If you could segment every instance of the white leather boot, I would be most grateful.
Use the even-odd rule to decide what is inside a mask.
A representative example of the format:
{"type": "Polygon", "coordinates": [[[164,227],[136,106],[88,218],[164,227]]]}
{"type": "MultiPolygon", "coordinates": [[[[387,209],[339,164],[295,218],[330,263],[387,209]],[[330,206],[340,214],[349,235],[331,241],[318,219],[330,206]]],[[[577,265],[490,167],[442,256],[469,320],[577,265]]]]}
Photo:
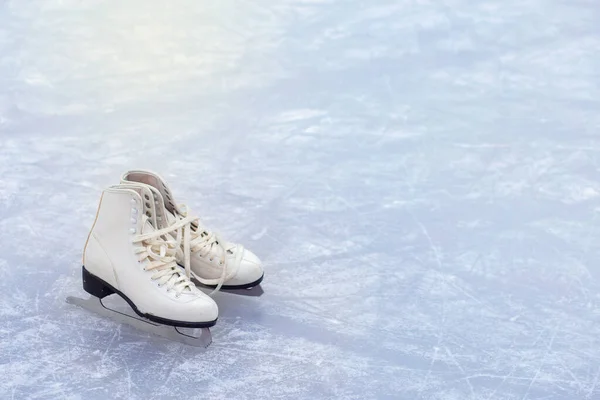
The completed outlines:
{"type": "Polygon", "coordinates": [[[166,210],[167,223],[176,230],[175,238],[181,249],[178,253],[178,262],[184,266],[203,285],[220,289],[237,289],[250,288],[260,284],[264,276],[262,264],[258,257],[240,245],[226,241],[202,225],[198,217],[190,216],[190,212],[185,205],[177,205],[173,195],[166,183],[160,176],[152,172],[140,170],[126,172],[122,178],[122,183],[143,183],[151,186],[162,196],[166,210]]]}
{"type": "Polygon", "coordinates": [[[115,186],[107,189],[103,192],[96,218],[85,246],[83,261],[83,287],[90,294],[100,299],[115,293],[125,299],[137,314],[156,323],[178,327],[201,328],[213,326],[216,322],[218,315],[217,305],[211,298],[196,288],[176,263],[177,244],[169,234],[172,230],[161,223],[164,207],[160,198],[155,199],[153,192],[145,185],[128,184],[115,186]]]}

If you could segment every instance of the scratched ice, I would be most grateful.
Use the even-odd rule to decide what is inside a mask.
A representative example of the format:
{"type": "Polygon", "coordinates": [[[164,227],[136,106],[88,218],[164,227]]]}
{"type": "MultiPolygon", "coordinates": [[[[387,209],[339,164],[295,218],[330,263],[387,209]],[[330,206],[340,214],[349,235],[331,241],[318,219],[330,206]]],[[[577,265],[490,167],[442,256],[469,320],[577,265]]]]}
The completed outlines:
{"type": "Polygon", "coordinates": [[[594,0],[386,1],[280,0],[160,1],[0,0],[0,399],[440,399],[600,399],[600,9],[594,0]],[[79,276],[81,250],[103,187],[117,182],[120,172],[135,167],[155,169],[168,179],[178,196],[202,216],[207,225],[253,249],[266,263],[262,298],[217,294],[221,314],[210,349],[200,350],[147,335],[65,304],[66,295],[84,296],[79,276]]]}

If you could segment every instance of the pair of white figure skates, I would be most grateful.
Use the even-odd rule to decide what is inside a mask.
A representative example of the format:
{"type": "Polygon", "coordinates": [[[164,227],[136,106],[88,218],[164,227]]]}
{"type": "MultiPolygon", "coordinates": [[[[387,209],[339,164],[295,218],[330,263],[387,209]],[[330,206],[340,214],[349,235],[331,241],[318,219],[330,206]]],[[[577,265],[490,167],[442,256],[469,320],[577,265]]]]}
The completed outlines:
{"type": "Polygon", "coordinates": [[[107,188],[103,192],[97,214],[84,249],[82,273],[84,290],[93,296],[86,300],[69,297],[68,302],[161,336],[195,346],[208,346],[211,340],[209,328],[217,323],[218,307],[213,299],[195,286],[192,277],[205,287],[220,289],[248,289],[260,284],[263,278],[263,268],[259,259],[243,246],[225,241],[217,235],[201,225],[199,218],[190,215],[185,206],[176,204],[172,193],[163,179],[156,174],[146,171],[129,171],[122,176],[121,184],[107,188]],[[137,316],[112,310],[103,303],[102,299],[115,293],[126,301],[137,316]]]}

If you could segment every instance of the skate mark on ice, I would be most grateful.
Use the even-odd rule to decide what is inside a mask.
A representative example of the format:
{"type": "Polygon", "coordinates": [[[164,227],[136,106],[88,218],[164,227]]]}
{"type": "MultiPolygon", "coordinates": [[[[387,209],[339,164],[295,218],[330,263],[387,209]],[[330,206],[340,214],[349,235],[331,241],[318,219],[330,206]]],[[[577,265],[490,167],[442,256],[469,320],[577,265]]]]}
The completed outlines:
{"type": "Polygon", "coordinates": [[[251,237],[252,240],[257,241],[264,237],[267,232],[268,232],[268,228],[267,227],[263,227],[260,231],[253,235],[251,237]]]}
{"type": "Polygon", "coordinates": [[[444,346],[446,353],[451,359],[452,361],[464,375],[463,379],[466,381],[469,387],[471,394],[472,397],[475,398],[475,392],[468,375],[464,369],[458,361],[454,355],[447,346],[444,346]]]}
{"type": "Polygon", "coordinates": [[[437,262],[439,269],[443,271],[443,265],[441,256],[437,247],[434,243],[431,236],[430,236],[429,232],[425,226],[417,217],[414,213],[408,211],[408,213],[416,224],[419,226],[423,234],[426,238],[433,253],[437,262]]]}
{"type": "Polygon", "coordinates": [[[182,344],[176,354],[173,355],[169,361],[169,365],[168,370],[164,379],[162,383],[158,388],[163,389],[167,388],[167,385],[175,368],[175,367],[179,365],[178,362],[181,357],[182,352],[183,353],[185,346],[182,344]]]}
{"type": "Polygon", "coordinates": [[[119,323],[115,329],[114,333],[109,342],[101,358],[102,361],[104,361],[112,345],[115,340],[120,334],[121,325],[119,323]]]}
{"type": "MultiPolygon", "coordinates": [[[[438,359],[439,346],[435,346],[434,349],[434,353],[428,368],[427,373],[418,391],[423,394],[425,387],[429,382],[433,368],[434,364],[438,359]]],[[[439,340],[438,343],[439,345],[439,340]]]]}
{"type": "Polygon", "coordinates": [[[551,351],[558,329],[558,324],[554,329],[551,339],[546,347],[546,351],[535,374],[531,380],[527,389],[522,399],[522,400],[526,400],[533,385],[537,379],[540,373],[544,366],[548,356],[551,351]]]}
{"type": "Polygon", "coordinates": [[[596,373],[590,389],[586,397],[586,399],[592,399],[592,395],[593,395],[596,388],[600,379],[600,366],[598,369],[598,372],[596,373]]]}

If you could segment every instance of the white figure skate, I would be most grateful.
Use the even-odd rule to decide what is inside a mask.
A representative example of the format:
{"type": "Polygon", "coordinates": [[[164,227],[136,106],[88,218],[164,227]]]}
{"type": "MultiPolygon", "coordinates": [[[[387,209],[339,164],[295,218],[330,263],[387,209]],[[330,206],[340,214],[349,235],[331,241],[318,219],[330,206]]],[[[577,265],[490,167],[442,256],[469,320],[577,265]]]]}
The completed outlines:
{"type": "Polygon", "coordinates": [[[164,180],[157,174],[147,171],[138,170],[125,173],[122,178],[122,183],[143,183],[152,187],[156,197],[158,193],[164,200],[167,222],[174,231],[174,235],[180,248],[177,253],[177,263],[184,265],[188,276],[192,276],[203,285],[211,288],[231,290],[252,288],[260,284],[264,276],[262,264],[258,257],[240,245],[226,241],[202,225],[198,217],[189,216],[190,212],[185,205],[177,205],[172,194],[164,180]]]}
{"type": "Polygon", "coordinates": [[[173,340],[195,346],[208,346],[211,341],[209,327],[215,325],[218,315],[217,305],[211,298],[196,288],[176,263],[177,242],[168,234],[177,229],[177,225],[166,227],[160,223],[165,214],[161,197],[155,198],[151,189],[145,185],[126,184],[108,188],[103,193],[95,220],[84,249],[82,273],[84,290],[93,295],[87,300],[70,297],[66,301],[135,327],[173,340]],[[136,315],[120,312],[106,307],[102,299],[115,293],[127,302],[136,315]],[[201,331],[199,336],[185,332],[188,328],[201,331]]]}

